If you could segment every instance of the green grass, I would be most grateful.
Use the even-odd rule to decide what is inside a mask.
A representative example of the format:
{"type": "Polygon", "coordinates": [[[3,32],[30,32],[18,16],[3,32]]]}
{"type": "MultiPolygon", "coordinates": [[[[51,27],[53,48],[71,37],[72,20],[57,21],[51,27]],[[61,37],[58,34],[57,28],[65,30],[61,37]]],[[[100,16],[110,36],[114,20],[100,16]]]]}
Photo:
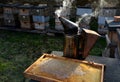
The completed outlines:
{"type": "Polygon", "coordinates": [[[90,52],[90,55],[98,56],[102,56],[102,52],[103,52],[106,46],[106,42],[105,38],[101,37],[97,40],[97,41],[93,48],[90,52]]]}
{"type": "MultiPolygon", "coordinates": [[[[35,34],[29,33],[18,32],[6,31],[0,30],[0,82],[27,82],[23,74],[24,70],[29,66],[44,53],[50,53],[52,51],[62,51],[63,49],[63,41],[64,37],[63,36],[55,37],[39,34],[35,34]]],[[[100,55],[106,44],[105,43],[105,39],[101,38],[102,39],[99,39],[95,46],[90,53],[90,54],[95,55],[100,55]]]]}

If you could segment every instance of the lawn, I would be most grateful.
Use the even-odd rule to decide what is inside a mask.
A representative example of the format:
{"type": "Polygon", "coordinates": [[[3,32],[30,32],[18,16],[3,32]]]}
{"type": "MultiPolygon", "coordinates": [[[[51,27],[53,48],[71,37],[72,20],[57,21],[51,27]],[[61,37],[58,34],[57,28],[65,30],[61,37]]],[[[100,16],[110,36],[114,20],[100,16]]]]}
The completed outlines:
{"type": "MultiPolygon", "coordinates": [[[[24,70],[30,65],[38,58],[44,53],[50,53],[52,51],[62,51],[63,49],[63,43],[64,37],[62,36],[49,36],[41,34],[24,33],[22,32],[6,31],[0,30],[0,82],[27,82],[26,78],[23,75],[24,70]]],[[[104,49],[106,45],[105,39],[104,38],[100,38],[95,45],[95,47],[91,50],[90,54],[93,55],[101,55],[101,54],[104,49]]]]}

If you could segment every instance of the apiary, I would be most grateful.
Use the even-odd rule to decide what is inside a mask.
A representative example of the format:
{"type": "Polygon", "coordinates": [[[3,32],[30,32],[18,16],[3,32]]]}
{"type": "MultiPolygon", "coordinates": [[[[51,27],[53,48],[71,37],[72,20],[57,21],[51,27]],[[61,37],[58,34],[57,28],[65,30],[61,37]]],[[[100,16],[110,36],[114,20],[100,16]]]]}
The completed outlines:
{"type": "Polygon", "coordinates": [[[46,54],[43,55],[36,61],[24,71],[24,75],[28,78],[29,78],[42,82],[103,82],[104,69],[104,65],[103,64],[99,64],[85,61],[82,61],[74,59],[67,58],[63,57],[59,57],[54,55],[46,54]]]}

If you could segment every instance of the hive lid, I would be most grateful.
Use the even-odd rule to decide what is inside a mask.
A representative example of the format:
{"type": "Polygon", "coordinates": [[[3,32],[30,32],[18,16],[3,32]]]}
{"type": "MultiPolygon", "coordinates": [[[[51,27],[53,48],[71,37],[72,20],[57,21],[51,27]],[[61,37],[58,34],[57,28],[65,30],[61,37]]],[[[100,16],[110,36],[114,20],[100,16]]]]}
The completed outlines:
{"type": "Polygon", "coordinates": [[[25,4],[20,6],[17,8],[25,9],[29,9],[33,8],[33,5],[31,5],[27,3],[25,4]]]}
{"type": "Polygon", "coordinates": [[[111,20],[106,19],[105,22],[106,20],[106,25],[108,28],[108,30],[115,31],[116,31],[117,28],[120,28],[120,22],[116,22],[113,20],[115,19],[111,20]]]}
{"type": "Polygon", "coordinates": [[[37,9],[44,9],[49,7],[46,5],[37,5],[39,6],[35,6],[32,8],[37,9]]]}
{"type": "Polygon", "coordinates": [[[21,5],[20,3],[10,3],[8,4],[4,4],[3,7],[7,7],[12,8],[13,7],[17,7],[21,5]]]}
{"type": "Polygon", "coordinates": [[[54,55],[43,54],[45,55],[42,56],[34,63],[32,65],[26,69],[24,73],[26,77],[36,80],[44,82],[50,81],[48,82],[103,82],[104,65],[90,62],[77,60],[76,59],[72,59],[63,57],[59,57],[54,55]]]}

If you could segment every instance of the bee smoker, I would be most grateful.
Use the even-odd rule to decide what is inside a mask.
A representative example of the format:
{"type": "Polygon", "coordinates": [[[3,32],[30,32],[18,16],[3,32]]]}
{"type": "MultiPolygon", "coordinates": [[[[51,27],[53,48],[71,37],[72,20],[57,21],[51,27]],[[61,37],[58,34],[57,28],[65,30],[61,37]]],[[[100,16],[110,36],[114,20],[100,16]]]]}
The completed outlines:
{"type": "Polygon", "coordinates": [[[78,49],[78,40],[76,35],[65,35],[64,48],[64,53],[63,51],[64,56],[63,54],[64,57],[77,58],[78,51],[77,53],[78,49]]]}
{"type": "Polygon", "coordinates": [[[61,17],[59,17],[60,20],[64,28],[65,37],[64,44],[64,48],[63,55],[64,57],[68,57],[72,58],[79,59],[83,60],[84,59],[88,56],[90,51],[93,47],[97,40],[100,35],[94,31],[86,29],[81,28],[75,23],[65,18],[61,17]]]}

